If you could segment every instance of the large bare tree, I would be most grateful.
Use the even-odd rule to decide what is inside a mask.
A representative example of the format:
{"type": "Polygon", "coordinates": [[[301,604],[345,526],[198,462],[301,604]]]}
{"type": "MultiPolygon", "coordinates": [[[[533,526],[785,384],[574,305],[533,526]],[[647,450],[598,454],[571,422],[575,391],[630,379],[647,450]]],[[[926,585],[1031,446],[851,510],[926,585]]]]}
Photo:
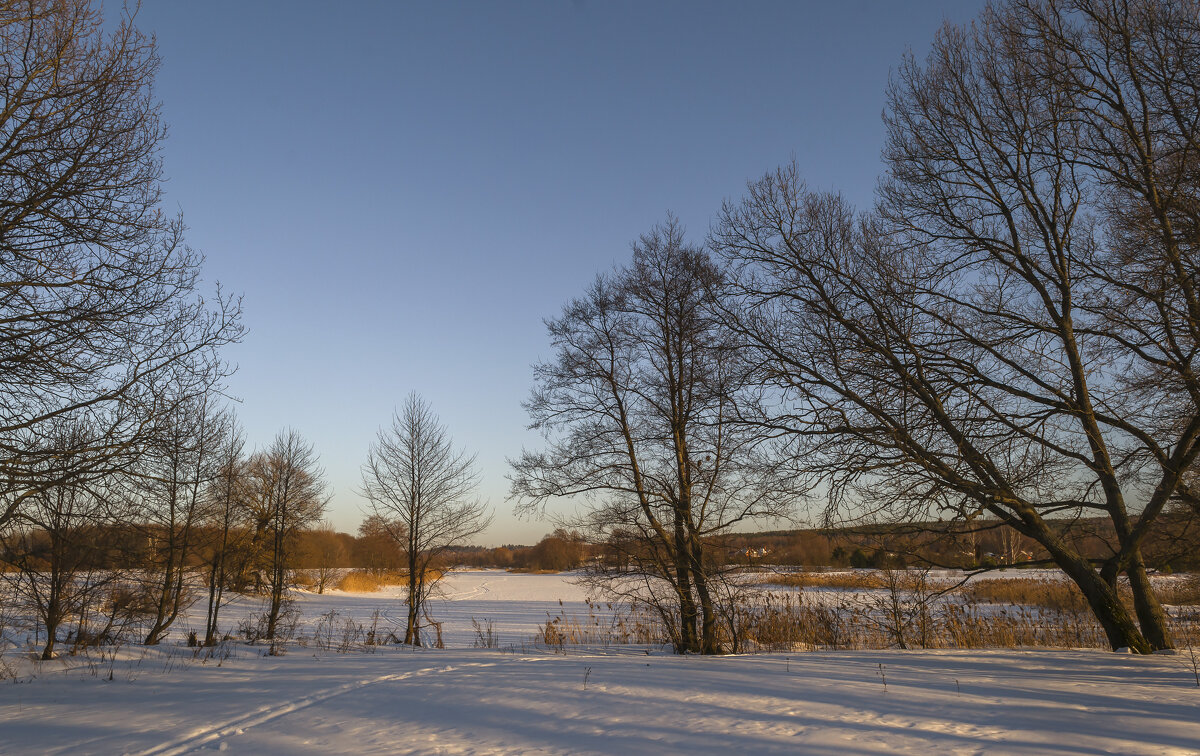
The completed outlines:
{"type": "Polygon", "coordinates": [[[609,591],[660,612],[678,652],[718,652],[717,566],[711,551],[712,540],[739,523],[785,512],[787,486],[767,485],[769,469],[756,465],[758,435],[735,423],[741,402],[751,399],[740,386],[727,333],[713,317],[711,295],[722,275],[705,252],[686,243],[682,227],[671,217],[634,244],[632,264],[596,280],[583,297],[568,304],[560,317],[547,323],[556,356],[535,366],[536,385],[526,405],[535,428],[543,432],[549,442],[543,451],[526,451],[513,462],[512,493],[525,510],[539,510],[556,497],[577,497],[588,503],[573,524],[616,556],[590,568],[609,591]]]}
{"type": "Polygon", "coordinates": [[[785,393],[788,401],[766,422],[790,432],[813,469],[830,485],[831,502],[912,521],[937,515],[961,519],[994,518],[1038,543],[1081,589],[1114,646],[1145,652],[1172,645],[1166,619],[1146,576],[1140,549],[1198,453],[1200,390],[1194,369],[1200,311],[1195,250],[1197,117],[1200,112],[1200,15],[1190,2],[1030,2],[990,7],[970,29],[947,26],[937,35],[927,61],[905,60],[889,91],[885,176],[877,214],[861,219],[838,197],[807,193],[793,164],[752,184],[744,201],[725,206],[711,241],[734,269],[727,305],[731,322],[752,349],[761,380],[785,393]],[[1109,523],[1111,551],[1095,564],[1063,535],[1070,518],[1098,518],[1109,523]],[[1118,598],[1117,580],[1123,573],[1132,587],[1136,620],[1118,598]]]}
{"type": "Polygon", "coordinates": [[[197,295],[202,257],[183,244],[183,221],[162,211],[160,145],[165,132],[152,89],[158,62],[153,42],[124,17],[105,27],[99,8],[84,0],[7,0],[0,3],[0,527],[13,518],[26,498],[38,495],[41,486],[58,484],[77,472],[69,465],[60,465],[63,478],[51,482],[35,474],[59,417],[87,423],[102,446],[80,451],[76,458],[93,466],[107,456],[120,468],[162,411],[170,411],[163,399],[169,385],[181,399],[206,391],[226,370],[214,348],[240,337],[238,302],[219,294],[206,300],[197,295]]]}
{"type": "Polygon", "coordinates": [[[401,549],[407,568],[407,618],[404,643],[421,646],[420,628],[428,615],[426,601],[448,566],[440,561],[449,548],[464,544],[487,528],[492,520],[487,508],[475,495],[478,479],[474,456],[455,448],[447,431],[429,405],[415,392],[408,396],[402,410],[395,413],[390,427],[381,429],[362,468],[363,492],[377,527],[382,528],[401,549]]]}

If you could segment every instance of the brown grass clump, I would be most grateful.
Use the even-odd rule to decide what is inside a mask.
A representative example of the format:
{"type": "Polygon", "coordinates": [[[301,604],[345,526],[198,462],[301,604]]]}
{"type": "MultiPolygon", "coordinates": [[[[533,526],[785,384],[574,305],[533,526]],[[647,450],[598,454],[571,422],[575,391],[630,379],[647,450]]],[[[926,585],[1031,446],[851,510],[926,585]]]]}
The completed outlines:
{"type": "Polygon", "coordinates": [[[1184,577],[1179,577],[1159,582],[1155,587],[1156,593],[1163,604],[1178,606],[1195,606],[1200,605],[1200,574],[1194,574],[1184,577]]]}
{"type": "MultiPolygon", "coordinates": [[[[894,571],[892,586],[866,593],[749,592],[724,609],[718,629],[718,644],[725,652],[794,651],[813,649],[955,648],[960,649],[1040,647],[1059,648],[1109,648],[1105,633],[1072,583],[1047,579],[1021,578],[982,580],[948,594],[935,593],[936,584],[919,582],[920,574],[894,571]]],[[[573,616],[564,611],[541,626],[535,642],[560,649],[570,645],[659,644],[668,642],[670,634],[662,619],[646,611],[637,612],[612,605],[589,605],[588,617],[573,616]]],[[[1174,631],[1182,645],[1190,637],[1200,638],[1200,611],[1173,612],[1174,631]]],[[[874,581],[833,582],[839,586],[875,587],[874,581]]],[[[796,573],[794,585],[815,573],[796,573]]],[[[879,572],[879,580],[886,580],[888,573],[879,572]]],[[[832,573],[841,576],[861,573],[832,573]]],[[[1188,583],[1177,580],[1181,589],[1188,583]]]]}
{"type": "Polygon", "coordinates": [[[347,592],[374,592],[379,590],[383,585],[372,572],[352,571],[346,574],[336,583],[335,587],[339,590],[347,592]]]}
{"type": "Polygon", "coordinates": [[[661,644],[667,641],[667,632],[660,620],[643,608],[624,607],[612,604],[603,604],[587,599],[588,612],[586,618],[574,615],[561,608],[557,615],[547,614],[547,622],[540,626],[533,642],[558,649],[571,645],[604,646],[631,644],[661,644]]]}
{"type": "Polygon", "coordinates": [[[847,590],[864,590],[885,588],[885,582],[880,572],[873,571],[837,572],[800,572],[774,575],[768,578],[766,582],[775,585],[804,588],[823,588],[847,590]]]}
{"type": "Polygon", "coordinates": [[[940,609],[936,647],[963,648],[1005,648],[1028,647],[1077,648],[1108,648],[1107,640],[1102,628],[1086,608],[1080,610],[1032,609],[1023,606],[1005,608],[995,612],[987,612],[977,606],[948,604],[940,609]]]}
{"type": "Polygon", "coordinates": [[[293,583],[298,587],[305,590],[315,590],[317,587],[317,581],[314,575],[309,570],[298,570],[292,573],[293,583]]]}
{"type": "Polygon", "coordinates": [[[1087,611],[1088,607],[1085,599],[1077,586],[1071,581],[1029,578],[973,580],[961,588],[962,596],[972,603],[1005,604],[1049,609],[1057,611],[1078,612],[1087,611]]]}
{"type": "MultiPolygon", "coordinates": [[[[339,590],[346,592],[376,592],[387,586],[407,584],[408,578],[407,572],[396,570],[354,570],[347,573],[340,578],[334,587],[339,590]]],[[[435,578],[441,576],[437,574],[435,578]]]]}
{"type": "Polygon", "coordinates": [[[840,600],[833,604],[809,604],[801,595],[759,597],[737,608],[735,623],[723,629],[729,650],[797,650],[802,648],[849,649],[896,648],[898,636],[905,638],[908,648],[1009,648],[1018,647],[1107,648],[1105,633],[1085,607],[1082,611],[965,605],[954,602],[927,604],[914,603],[900,607],[900,613],[892,616],[878,605],[854,599],[840,600]]]}

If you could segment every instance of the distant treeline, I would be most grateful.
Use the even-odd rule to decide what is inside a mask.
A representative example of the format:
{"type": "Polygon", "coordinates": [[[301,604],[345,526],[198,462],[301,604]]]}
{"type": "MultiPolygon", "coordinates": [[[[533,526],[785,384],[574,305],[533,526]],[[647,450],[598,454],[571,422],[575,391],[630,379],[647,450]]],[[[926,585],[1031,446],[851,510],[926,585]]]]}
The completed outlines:
{"type": "MultiPolygon", "coordinates": [[[[857,568],[915,566],[975,569],[1049,561],[1045,550],[1005,525],[987,521],[969,525],[928,523],[900,526],[820,528],[729,534],[713,541],[712,555],[723,564],[857,568]]],[[[454,564],[468,567],[542,571],[572,570],[591,560],[616,560],[614,548],[586,542],[579,533],[558,529],[531,546],[508,544],[497,547],[463,547],[452,551],[454,564]]],[[[1146,554],[1147,567],[1164,571],[1200,571],[1200,522],[1182,513],[1169,517],[1160,534],[1148,543],[1146,554]]],[[[1108,520],[1097,518],[1056,522],[1062,537],[1081,552],[1096,560],[1105,557],[1112,534],[1108,520]]],[[[368,567],[372,564],[355,562],[355,566],[368,567]]]]}
{"type": "MultiPolygon", "coordinates": [[[[713,541],[712,553],[724,564],[856,568],[923,566],[970,569],[1033,563],[1048,559],[1043,549],[1005,526],[986,522],[972,526],[923,523],[909,527],[888,526],[805,529],[729,534],[713,541]]],[[[616,560],[618,551],[603,544],[588,543],[579,533],[558,528],[532,545],[508,544],[494,547],[464,546],[448,550],[441,567],[489,568],[536,572],[554,572],[578,569],[590,561],[616,560]]],[[[299,533],[294,568],[303,569],[350,568],[383,571],[403,570],[406,556],[391,537],[375,528],[369,518],[355,535],[324,527],[299,533]]],[[[144,565],[159,545],[154,526],[96,527],[90,538],[89,569],[129,569],[144,565]]],[[[1162,571],[1200,571],[1200,528],[1192,518],[1178,517],[1161,537],[1154,539],[1147,550],[1147,566],[1162,571]]],[[[1110,534],[1103,519],[1058,522],[1064,538],[1083,553],[1098,559],[1103,557],[1110,534]]],[[[197,541],[216,540],[220,534],[201,529],[197,541]]],[[[35,553],[46,541],[44,534],[28,540],[35,553]]],[[[201,567],[205,562],[203,550],[198,550],[192,566],[201,567]]],[[[253,576],[242,575],[238,582],[244,583],[253,576]]]]}

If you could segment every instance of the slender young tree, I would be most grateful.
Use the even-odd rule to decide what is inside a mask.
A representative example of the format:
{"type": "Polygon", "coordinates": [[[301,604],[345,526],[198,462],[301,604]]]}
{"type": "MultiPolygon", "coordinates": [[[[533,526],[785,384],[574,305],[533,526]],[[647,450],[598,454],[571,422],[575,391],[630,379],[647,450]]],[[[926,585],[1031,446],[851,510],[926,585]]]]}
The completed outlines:
{"type": "Polygon", "coordinates": [[[247,480],[246,461],[243,455],[245,444],[242,430],[231,415],[225,426],[225,434],[218,453],[216,474],[207,492],[209,517],[205,523],[208,536],[206,545],[207,601],[204,646],[211,646],[216,642],[219,632],[219,614],[225,600],[225,591],[235,576],[243,574],[247,566],[251,532],[247,499],[247,480]]]}
{"type": "Polygon", "coordinates": [[[426,601],[449,566],[440,560],[449,548],[466,543],[487,528],[492,519],[485,505],[474,496],[479,477],[475,469],[475,456],[454,448],[452,439],[431,408],[418,394],[411,393],[401,410],[394,414],[391,425],[380,431],[362,468],[363,490],[375,524],[386,532],[401,549],[407,568],[407,616],[404,643],[416,646],[422,645],[420,633],[422,622],[429,617],[426,601]]]}

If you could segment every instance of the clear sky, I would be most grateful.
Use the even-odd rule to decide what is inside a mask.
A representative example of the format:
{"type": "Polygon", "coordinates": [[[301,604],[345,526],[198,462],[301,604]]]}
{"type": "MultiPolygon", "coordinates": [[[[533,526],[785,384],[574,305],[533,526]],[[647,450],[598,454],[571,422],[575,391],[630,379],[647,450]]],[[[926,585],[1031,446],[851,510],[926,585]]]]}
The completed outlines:
{"type": "Polygon", "coordinates": [[[723,199],[740,197],[746,182],[795,156],[814,188],[838,188],[860,206],[872,200],[883,136],[880,118],[888,76],[908,47],[921,56],[943,21],[968,22],[982,5],[975,0],[911,2],[414,2],[344,3],[144,0],[136,23],[156,35],[163,64],[156,86],[171,133],[164,149],[168,209],[183,209],[190,244],[207,254],[207,275],[245,296],[246,340],[226,353],[240,368],[230,383],[252,446],[264,446],[281,427],[293,426],[318,448],[334,492],[329,517],[339,529],[353,532],[361,519],[358,470],[373,436],[410,390],[428,399],[459,444],[478,453],[485,497],[497,512],[483,543],[535,542],[550,525],[516,519],[507,500],[506,459],[538,441],[520,405],[531,385],[530,363],[550,355],[542,319],[554,316],[599,273],[629,258],[629,242],[673,210],[700,242],[723,199]]]}

